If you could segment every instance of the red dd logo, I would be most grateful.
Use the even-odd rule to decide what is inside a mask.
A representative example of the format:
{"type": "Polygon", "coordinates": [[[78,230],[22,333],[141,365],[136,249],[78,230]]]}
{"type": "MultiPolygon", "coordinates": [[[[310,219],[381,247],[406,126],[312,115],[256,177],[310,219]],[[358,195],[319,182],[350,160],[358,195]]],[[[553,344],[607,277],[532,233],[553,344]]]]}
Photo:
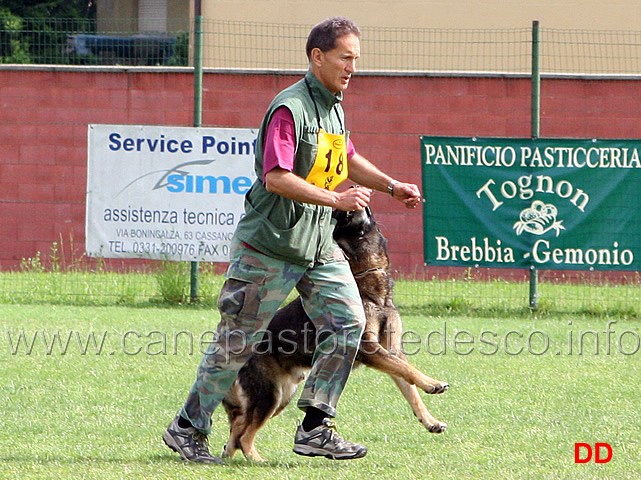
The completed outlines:
{"type": "Polygon", "coordinates": [[[594,449],[587,443],[575,443],[575,463],[587,463],[591,460],[593,452],[594,451],[594,463],[608,463],[612,458],[613,454],[612,447],[607,443],[595,443],[594,449]],[[602,449],[607,450],[607,457],[602,457],[601,454],[602,449]]]}

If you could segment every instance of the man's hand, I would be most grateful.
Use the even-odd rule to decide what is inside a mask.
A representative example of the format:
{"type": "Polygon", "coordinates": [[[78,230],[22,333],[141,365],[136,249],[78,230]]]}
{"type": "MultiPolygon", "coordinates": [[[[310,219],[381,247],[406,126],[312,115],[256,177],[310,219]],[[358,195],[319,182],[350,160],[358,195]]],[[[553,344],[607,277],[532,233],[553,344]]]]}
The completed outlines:
{"type": "Polygon", "coordinates": [[[420,192],[417,186],[413,184],[405,183],[396,183],[393,188],[393,197],[398,200],[404,203],[406,207],[411,209],[415,208],[419,205],[421,201],[421,197],[420,192]]]}
{"type": "Polygon", "coordinates": [[[372,190],[368,188],[356,186],[340,193],[335,208],[345,211],[359,211],[367,207],[370,201],[372,190]]]}

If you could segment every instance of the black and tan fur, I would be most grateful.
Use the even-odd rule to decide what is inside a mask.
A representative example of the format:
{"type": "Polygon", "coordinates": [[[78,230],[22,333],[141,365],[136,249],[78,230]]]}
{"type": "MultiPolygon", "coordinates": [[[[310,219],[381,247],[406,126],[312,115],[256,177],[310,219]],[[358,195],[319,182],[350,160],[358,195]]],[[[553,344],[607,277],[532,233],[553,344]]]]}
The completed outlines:
{"type": "MultiPolygon", "coordinates": [[[[393,303],[393,282],[390,276],[386,242],[368,208],[358,212],[335,212],[336,225],[334,237],[348,259],[364,305],[367,323],[355,365],[364,364],[390,375],[420,421],[432,433],[442,433],[448,426],[433,417],[423,402],[418,389],[430,394],[441,393],[448,389],[448,384],[429,377],[408,362],[401,348],[403,329],[400,315],[393,303]]],[[[254,354],[242,368],[237,379],[223,401],[230,425],[230,436],[223,452],[224,457],[232,457],[239,448],[247,459],[263,461],[254,443],[257,432],[268,419],[279,414],[288,404],[295,394],[298,386],[306,377],[310,369],[316,338],[314,326],[306,315],[299,298],[279,310],[270,324],[262,347],[258,345],[254,354]],[[286,329],[287,335],[279,336],[286,329]]]]}

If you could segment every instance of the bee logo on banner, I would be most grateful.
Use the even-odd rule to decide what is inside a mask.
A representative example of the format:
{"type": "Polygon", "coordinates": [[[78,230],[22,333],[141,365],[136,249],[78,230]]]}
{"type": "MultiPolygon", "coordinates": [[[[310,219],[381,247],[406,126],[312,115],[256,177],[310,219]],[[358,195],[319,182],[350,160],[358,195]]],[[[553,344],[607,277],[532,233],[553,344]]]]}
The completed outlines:
{"type": "Polygon", "coordinates": [[[636,199],[641,188],[641,140],[621,140],[532,139],[436,137],[422,136],[421,141],[423,192],[426,202],[424,208],[424,255],[426,265],[472,266],[502,268],[625,270],[639,270],[641,266],[641,210],[636,199]]]}
{"type": "Polygon", "coordinates": [[[256,177],[253,168],[257,130],[247,129],[201,128],[154,126],[88,125],[88,179],[86,215],[86,249],[88,255],[106,258],[142,258],[166,260],[228,262],[229,245],[237,224],[244,214],[244,195],[249,191],[256,177]]]}

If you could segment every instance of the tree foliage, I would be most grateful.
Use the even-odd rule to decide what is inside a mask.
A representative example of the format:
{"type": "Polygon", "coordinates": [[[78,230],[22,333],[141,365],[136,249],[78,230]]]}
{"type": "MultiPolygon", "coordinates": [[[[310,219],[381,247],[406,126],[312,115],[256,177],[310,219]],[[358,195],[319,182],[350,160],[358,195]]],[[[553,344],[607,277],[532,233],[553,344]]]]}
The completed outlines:
{"type": "Polygon", "coordinates": [[[69,59],[63,47],[66,40],[66,32],[62,32],[65,22],[82,22],[90,25],[95,22],[96,10],[96,2],[88,0],[55,0],[45,1],[23,0],[0,0],[0,63],[14,63],[18,64],[39,63],[68,63],[69,59]],[[60,18],[60,22],[55,21],[60,18]]]}
{"type": "Polygon", "coordinates": [[[45,1],[23,0],[0,0],[0,15],[4,12],[16,17],[25,18],[95,18],[96,10],[96,1],[86,0],[53,0],[45,1]]]}

